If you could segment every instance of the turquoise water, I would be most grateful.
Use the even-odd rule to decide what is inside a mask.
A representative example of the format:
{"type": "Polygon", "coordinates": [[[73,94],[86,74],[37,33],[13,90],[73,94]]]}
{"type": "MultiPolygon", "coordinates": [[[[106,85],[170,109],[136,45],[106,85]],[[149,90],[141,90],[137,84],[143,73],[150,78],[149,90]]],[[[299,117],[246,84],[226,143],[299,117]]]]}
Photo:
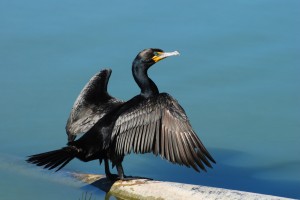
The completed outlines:
{"type": "MultiPolygon", "coordinates": [[[[299,91],[300,85],[300,2],[296,0],[250,1],[119,1],[110,2],[94,1],[39,1],[1,0],[0,5],[0,106],[1,111],[0,120],[0,199],[79,199],[84,191],[92,193],[96,199],[102,199],[105,194],[94,188],[85,186],[66,178],[60,174],[45,172],[24,162],[26,156],[32,154],[59,148],[67,142],[64,127],[69,113],[75,99],[82,88],[92,75],[104,67],[111,67],[113,71],[109,86],[110,94],[125,101],[140,92],[131,76],[131,63],[138,51],[150,47],[158,47],[167,51],[176,50],[181,51],[181,56],[167,59],[153,66],[150,72],[151,76],[161,90],[169,93],[177,99],[185,109],[194,128],[217,162],[213,170],[199,174],[188,168],[173,165],[151,155],[132,155],[125,158],[124,165],[126,174],[150,177],[155,179],[228,188],[295,198],[300,198],[300,95],[299,91]]],[[[83,163],[73,160],[64,170],[88,173],[104,173],[103,166],[99,167],[98,162],[83,163]]]]}

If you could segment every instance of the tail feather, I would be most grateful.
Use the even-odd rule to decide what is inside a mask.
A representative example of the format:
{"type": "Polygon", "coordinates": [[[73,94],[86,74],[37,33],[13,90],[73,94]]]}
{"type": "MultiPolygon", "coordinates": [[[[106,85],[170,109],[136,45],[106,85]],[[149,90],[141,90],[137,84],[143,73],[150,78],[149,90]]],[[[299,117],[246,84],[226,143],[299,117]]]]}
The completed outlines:
{"type": "Polygon", "coordinates": [[[74,159],[78,151],[76,148],[77,147],[69,146],[61,149],[47,152],[29,156],[29,157],[26,161],[29,163],[36,164],[34,165],[40,166],[44,166],[45,169],[49,169],[49,170],[53,169],[57,167],[56,171],[58,171],[61,169],[73,159],[74,159]]]}
{"type": "Polygon", "coordinates": [[[74,158],[70,158],[64,162],[56,171],[59,171],[61,169],[73,159],[74,158]]]}
{"type": "Polygon", "coordinates": [[[68,159],[69,158],[64,157],[60,157],[62,158],[59,158],[53,162],[51,162],[45,165],[44,168],[51,170],[52,169],[60,165],[68,159]]]}
{"type": "MultiPolygon", "coordinates": [[[[47,164],[51,160],[57,159],[57,155],[55,154],[42,155],[36,154],[38,155],[31,156],[31,158],[27,160],[35,160],[32,163],[36,164],[38,166],[42,166],[47,164]]],[[[55,152],[50,152],[53,153],[55,152]]]]}

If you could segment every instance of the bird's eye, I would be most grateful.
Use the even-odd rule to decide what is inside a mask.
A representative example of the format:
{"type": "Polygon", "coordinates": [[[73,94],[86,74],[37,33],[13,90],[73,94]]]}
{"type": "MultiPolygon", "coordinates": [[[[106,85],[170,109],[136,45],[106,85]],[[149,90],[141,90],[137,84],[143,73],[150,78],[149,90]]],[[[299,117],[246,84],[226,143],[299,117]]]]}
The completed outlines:
{"type": "Polygon", "coordinates": [[[156,56],[158,56],[160,54],[157,52],[152,53],[156,56]]]}

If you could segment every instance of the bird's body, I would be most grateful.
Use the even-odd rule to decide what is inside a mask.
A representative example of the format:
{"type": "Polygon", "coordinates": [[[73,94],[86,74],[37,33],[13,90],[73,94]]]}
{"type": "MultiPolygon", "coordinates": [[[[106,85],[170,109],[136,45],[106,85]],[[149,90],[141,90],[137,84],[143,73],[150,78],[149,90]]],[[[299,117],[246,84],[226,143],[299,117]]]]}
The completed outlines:
{"type": "Polygon", "coordinates": [[[58,171],[74,158],[77,158],[85,162],[97,159],[105,161],[105,171],[108,178],[113,179],[114,177],[109,170],[109,159],[117,168],[119,179],[125,179],[122,164],[124,156],[132,151],[135,153],[147,153],[151,152],[171,162],[189,167],[193,167],[196,171],[199,171],[198,167],[205,171],[205,165],[211,167],[210,162],[215,162],[193,130],[183,109],[176,100],[166,93],[160,93],[156,85],[147,75],[147,70],[155,63],[169,56],[177,55],[178,52],[166,53],[159,49],[146,49],[138,54],[133,62],[132,69],[133,76],[141,90],[141,93],[126,102],[117,99],[109,95],[107,91],[107,85],[112,70],[106,69],[95,75],[84,88],[75,102],[69,118],[67,122],[66,130],[68,135],[68,142],[67,146],[61,149],[31,156],[27,161],[49,169],[57,168],[58,171]],[[74,140],[79,133],[85,133],[78,140],[74,140]]]}

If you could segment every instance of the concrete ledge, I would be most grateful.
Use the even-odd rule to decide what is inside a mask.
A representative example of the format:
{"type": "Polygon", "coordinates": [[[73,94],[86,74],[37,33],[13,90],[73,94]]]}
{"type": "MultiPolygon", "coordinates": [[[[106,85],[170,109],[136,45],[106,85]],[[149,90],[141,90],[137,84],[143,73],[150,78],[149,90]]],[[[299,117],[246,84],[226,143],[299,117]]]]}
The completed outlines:
{"type": "Polygon", "coordinates": [[[113,184],[102,175],[86,174],[72,173],[72,176],[81,181],[95,186],[108,193],[108,196],[111,195],[121,199],[127,199],[150,200],[158,199],[161,200],[187,200],[185,199],[194,200],[205,200],[216,199],[220,200],[225,199],[236,200],[241,199],[246,200],[287,200],[290,198],[286,198],[274,196],[260,194],[247,192],[211,187],[178,183],[157,181],[145,179],[139,179],[128,181],[117,181],[113,184]]]}

